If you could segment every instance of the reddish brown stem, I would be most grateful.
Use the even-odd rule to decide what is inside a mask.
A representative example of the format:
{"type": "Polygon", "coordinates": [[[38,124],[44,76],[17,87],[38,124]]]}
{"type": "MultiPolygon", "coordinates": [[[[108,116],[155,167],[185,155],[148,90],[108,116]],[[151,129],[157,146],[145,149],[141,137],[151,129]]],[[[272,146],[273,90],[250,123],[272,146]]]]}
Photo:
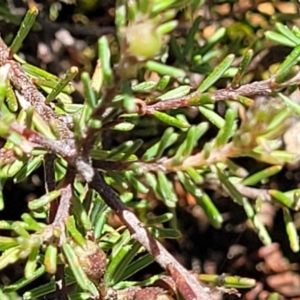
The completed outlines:
{"type": "Polygon", "coordinates": [[[163,268],[170,271],[172,277],[178,285],[178,289],[186,300],[210,300],[211,298],[207,288],[204,286],[190,273],[164,248],[162,244],[157,241],[149,232],[145,226],[140,222],[133,212],[130,211],[121,201],[117,196],[113,189],[108,186],[100,173],[95,173],[95,177],[90,186],[98,192],[109,207],[110,206],[118,216],[126,225],[130,231],[133,238],[146,248],[146,249],[163,268]],[[180,273],[180,281],[179,279],[179,275],[180,273]]]}

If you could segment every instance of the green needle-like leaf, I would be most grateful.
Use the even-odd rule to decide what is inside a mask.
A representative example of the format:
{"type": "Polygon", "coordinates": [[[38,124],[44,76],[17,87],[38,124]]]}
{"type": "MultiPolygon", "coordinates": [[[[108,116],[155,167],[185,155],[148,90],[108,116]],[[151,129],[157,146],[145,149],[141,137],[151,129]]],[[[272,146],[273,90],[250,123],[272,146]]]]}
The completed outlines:
{"type": "Polygon", "coordinates": [[[202,114],[213,124],[218,128],[220,129],[224,127],[225,125],[225,120],[212,110],[203,106],[200,106],[199,109],[201,113],[202,114]]]}
{"type": "Polygon", "coordinates": [[[217,169],[217,174],[220,181],[226,188],[233,199],[236,203],[242,206],[243,206],[243,197],[238,191],[235,187],[228,179],[222,171],[218,168],[217,169]]]}
{"type": "Polygon", "coordinates": [[[125,280],[141,270],[142,270],[149,265],[154,261],[153,257],[149,254],[146,254],[131,263],[129,265],[124,272],[122,278],[122,280],[125,280]]]}
{"type": "Polygon", "coordinates": [[[45,267],[43,266],[41,266],[32,273],[30,278],[23,278],[12,284],[11,284],[4,288],[4,292],[16,291],[24,287],[38,278],[42,276],[45,272],[45,267]]]}
{"type": "Polygon", "coordinates": [[[24,273],[25,278],[28,279],[32,278],[34,275],[37,267],[37,263],[39,251],[39,245],[35,245],[37,246],[32,247],[25,266],[24,273]]]}
{"type": "Polygon", "coordinates": [[[254,52],[253,51],[252,49],[248,49],[244,55],[242,60],[239,66],[238,71],[234,77],[232,81],[232,86],[234,87],[238,87],[240,84],[241,80],[249,65],[253,57],[254,52]]]}
{"type": "Polygon", "coordinates": [[[14,178],[14,182],[16,183],[20,182],[26,178],[28,178],[29,175],[41,165],[43,158],[42,156],[37,156],[27,162],[17,174],[15,174],[14,178]]]}
{"type": "Polygon", "coordinates": [[[200,85],[198,88],[198,92],[202,93],[209,89],[218,79],[220,79],[225,72],[232,64],[235,58],[235,57],[233,54],[229,54],[213,71],[200,85]]]}
{"type": "Polygon", "coordinates": [[[266,31],[264,34],[266,38],[270,40],[285,46],[291,47],[295,47],[297,45],[295,41],[291,41],[290,39],[286,37],[282,34],[276,32],[270,31],[266,31]]]}
{"type": "Polygon", "coordinates": [[[187,128],[191,125],[190,124],[175,117],[170,116],[170,115],[159,111],[155,111],[153,114],[156,118],[163,122],[172,126],[174,126],[181,129],[187,128]]]}
{"type": "Polygon", "coordinates": [[[190,86],[184,85],[182,86],[181,86],[165,93],[164,94],[159,96],[157,99],[164,101],[164,100],[168,100],[176,98],[179,98],[185,96],[190,92],[191,88],[190,86]]]}
{"type": "Polygon", "coordinates": [[[110,274],[108,277],[104,276],[104,278],[109,281],[107,281],[109,286],[113,285],[118,282],[124,279],[123,275],[125,271],[128,268],[129,264],[133,259],[137,253],[139,251],[140,247],[139,243],[136,242],[132,245],[125,245],[120,251],[116,257],[111,262],[111,266],[109,265],[106,272],[110,274]]]}
{"type": "Polygon", "coordinates": [[[0,251],[2,252],[13,247],[18,245],[19,244],[17,238],[11,237],[0,236],[0,251]]]}
{"type": "Polygon", "coordinates": [[[265,226],[261,221],[257,215],[253,207],[250,203],[247,198],[244,197],[243,200],[243,206],[248,218],[251,220],[253,225],[257,232],[258,236],[263,244],[266,245],[266,246],[271,244],[273,242],[272,241],[267,230],[265,226]]]}
{"type": "Polygon", "coordinates": [[[2,270],[6,267],[11,264],[13,264],[19,260],[20,258],[19,254],[21,250],[19,246],[14,247],[10,248],[7,250],[5,250],[2,254],[0,258],[0,270],[2,270]]]}
{"type": "Polygon", "coordinates": [[[275,27],[279,33],[283,34],[283,35],[296,45],[300,44],[300,38],[297,37],[292,30],[290,30],[287,26],[282,24],[283,23],[277,23],[276,22],[275,27]]]}
{"type": "Polygon", "coordinates": [[[163,135],[159,141],[152,146],[147,149],[147,150],[142,157],[143,160],[148,161],[155,159],[159,159],[162,156],[165,149],[169,147],[177,141],[179,135],[176,133],[174,133],[174,128],[170,127],[165,130],[165,131],[163,135]]]}
{"type": "Polygon", "coordinates": [[[108,41],[106,37],[104,36],[100,38],[98,42],[98,48],[99,48],[98,52],[98,56],[101,62],[102,69],[103,75],[103,80],[105,85],[110,86],[113,84],[114,78],[113,72],[110,63],[110,53],[108,41]]]}
{"type": "Polygon", "coordinates": [[[216,137],[215,142],[215,146],[218,147],[219,147],[227,143],[229,139],[233,136],[236,128],[237,108],[238,107],[232,108],[234,107],[230,108],[226,111],[225,120],[225,122],[224,126],[220,129],[218,134],[216,137]]]}
{"type": "MultiPolygon", "coordinates": [[[[63,92],[64,88],[69,84],[69,82],[73,80],[74,78],[78,73],[78,68],[76,67],[71,67],[66,73],[64,76],[57,84],[53,89],[51,93],[47,96],[46,101],[49,102],[53,101],[59,94],[59,93],[63,92]]],[[[84,84],[84,81],[83,82],[84,84]]]]}
{"type": "Polygon", "coordinates": [[[177,201],[177,197],[172,185],[163,172],[159,171],[157,174],[158,182],[158,190],[165,204],[169,207],[175,207],[175,205],[177,201]]]}
{"type": "Polygon", "coordinates": [[[277,190],[273,190],[271,189],[267,191],[269,192],[269,193],[275,201],[283,206],[294,210],[298,210],[299,208],[299,203],[294,201],[295,200],[289,197],[285,194],[284,193],[277,190]]]}
{"type": "Polygon", "coordinates": [[[198,279],[202,282],[209,283],[219,286],[223,286],[228,288],[233,287],[231,288],[235,288],[244,289],[242,288],[248,289],[253,287],[256,285],[256,281],[254,279],[241,277],[237,276],[220,275],[206,274],[200,274],[198,279]]]}
{"type": "Polygon", "coordinates": [[[10,51],[13,53],[17,53],[21,46],[24,40],[31,29],[33,25],[38,14],[38,10],[37,7],[33,6],[28,10],[28,11],[25,16],[25,17],[20,26],[17,34],[10,47],[10,51]]]}
{"type": "Polygon", "coordinates": [[[44,265],[47,272],[47,273],[51,274],[55,274],[57,269],[57,258],[58,250],[56,245],[51,245],[51,244],[46,248],[44,260],[44,265]]]}
{"type": "Polygon", "coordinates": [[[289,239],[291,250],[292,248],[293,252],[299,252],[299,237],[297,231],[297,229],[289,209],[285,208],[283,208],[283,213],[286,230],[289,239]]]}
{"type": "Polygon", "coordinates": [[[267,168],[252,175],[246,178],[242,181],[242,184],[250,186],[253,185],[255,185],[261,181],[266,179],[276,174],[282,170],[282,166],[272,166],[268,168],[267,168]]]}
{"type": "Polygon", "coordinates": [[[66,225],[68,231],[73,238],[76,242],[77,244],[83,248],[85,246],[86,242],[84,238],[81,233],[80,233],[76,227],[74,217],[72,216],[70,217],[69,217],[67,222],[66,225]]]}
{"type": "Polygon", "coordinates": [[[190,29],[186,38],[186,41],[182,51],[182,56],[185,57],[190,53],[193,48],[194,40],[196,34],[199,29],[200,21],[201,23],[202,18],[203,17],[199,16],[194,20],[192,28],[190,29]]]}
{"type": "MultiPolygon", "coordinates": [[[[284,102],[285,103],[287,107],[291,108],[297,115],[300,115],[300,105],[299,105],[283,94],[282,93],[278,93],[278,94],[284,102]]],[[[299,48],[300,50],[300,46],[299,44],[299,48]]]]}
{"type": "Polygon", "coordinates": [[[210,223],[216,228],[221,228],[223,222],[223,218],[219,211],[211,199],[206,193],[202,192],[202,194],[200,197],[196,197],[196,200],[198,204],[202,207],[206,214],[208,218],[210,223]]]}
{"type": "Polygon", "coordinates": [[[60,190],[55,190],[43,196],[38,199],[36,199],[30,202],[29,203],[28,205],[29,209],[34,210],[36,210],[42,207],[43,207],[60,196],[61,192],[60,190]]]}
{"type": "Polygon", "coordinates": [[[99,293],[96,287],[88,278],[80,265],[78,258],[75,253],[70,244],[66,243],[62,245],[63,252],[76,279],[76,281],[80,287],[84,290],[89,291],[93,297],[99,297],[99,293]]]}
{"type": "Polygon", "coordinates": [[[300,45],[297,45],[292,51],[286,58],[282,63],[279,68],[279,69],[276,74],[275,81],[276,79],[276,78],[281,76],[281,75],[286,73],[291,67],[299,61],[300,55],[300,45]]]}
{"type": "Polygon", "coordinates": [[[183,77],[186,75],[184,71],[181,69],[176,68],[171,66],[169,66],[153,61],[147,61],[145,65],[146,68],[151,71],[156,72],[161,75],[168,75],[174,78],[178,78],[183,77]]]}

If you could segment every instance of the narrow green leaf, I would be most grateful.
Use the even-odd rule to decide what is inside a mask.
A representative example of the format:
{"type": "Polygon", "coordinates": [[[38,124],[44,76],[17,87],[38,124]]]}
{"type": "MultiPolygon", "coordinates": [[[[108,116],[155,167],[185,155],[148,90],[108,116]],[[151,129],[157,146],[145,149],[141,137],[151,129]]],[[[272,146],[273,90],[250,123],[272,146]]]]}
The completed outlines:
{"type": "Polygon", "coordinates": [[[11,165],[8,165],[7,171],[5,175],[5,177],[14,177],[22,168],[25,164],[24,161],[19,160],[15,160],[11,165]]]}
{"type": "Polygon", "coordinates": [[[243,197],[238,191],[235,187],[228,179],[218,167],[217,169],[217,174],[220,181],[226,188],[228,191],[230,195],[236,203],[242,206],[243,206],[243,197]]]}
{"type": "MultiPolygon", "coordinates": [[[[60,80],[59,81],[53,89],[51,93],[47,96],[46,101],[49,102],[53,101],[62,91],[63,93],[64,88],[70,84],[68,83],[74,79],[74,78],[78,73],[78,68],[73,66],[65,73],[65,74],[63,78],[60,80]]],[[[84,84],[84,81],[83,82],[84,84]]]]}
{"type": "Polygon", "coordinates": [[[102,235],[102,231],[103,233],[104,226],[107,222],[108,215],[105,211],[104,213],[100,214],[95,223],[94,231],[94,235],[96,240],[100,238],[102,235]]]}
{"type": "Polygon", "coordinates": [[[24,238],[29,240],[30,239],[30,235],[26,229],[24,227],[22,222],[16,221],[12,226],[12,230],[13,230],[20,236],[24,238]]]}
{"type": "Polygon", "coordinates": [[[299,252],[299,238],[295,224],[289,209],[285,208],[283,208],[283,213],[286,230],[289,239],[290,245],[290,246],[293,252],[299,252]]]}
{"type": "Polygon", "coordinates": [[[115,258],[123,247],[129,243],[131,238],[130,233],[128,229],[127,229],[122,233],[123,234],[119,236],[118,241],[114,243],[112,251],[110,257],[111,260],[115,259],[115,258]]]}
{"type": "Polygon", "coordinates": [[[39,246],[36,246],[32,247],[28,257],[28,259],[25,266],[24,273],[25,278],[28,279],[32,278],[34,275],[37,267],[37,263],[39,251],[39,246]]]}
{"type": "Polygon", "coordinates": [[[269,189],[271,190],[268,190],[269,193],[275,201],[282,205],[282,206],[287,207],[294,210],[298,210],[299,208],[298,203],[295,203],[294,199],[292,199],[289,197],[284,193],[277,190],[269,189]]]}
{"type": "Polygon", "coordinates": [[[28,161],[16,175],[15,173],[14,179],[14,183],[16,183],[20,182],[26,178],[28,178],[30,174],[40,166],[42,162],[43,158],[41,155],[33,158],[28,161]]]}
{"type": "MultiPolygon", "coordinates": [[[[199,53],[199,54],[203,55],[211,52],[213,51],[209,51],[213,46],[221,40],[223,39],[226,34],[226,28],[224,27],[219,27],[215,32],[206,42],[204,46],[200,48],[199,53]]],[[[213,57],[217,57],[215,52],[214,54],[213,52],[213,57]]]]}
{"type": "Polygon", "coordinates": [[[177,239],[181,237],[182,235],[180,231],[172,228],[151,227],[150,230],[150,231],[156,238],[171,239],[177,239]]]}
{"type": "Polygon", "coordinates": [[[156,87],[158,91],[161,91],[165,89],[168,85],[170,83],[171,77],[167,75],[165,75],[161,77],[157,84],[157,87],[156,87]]]}
{"type": "Polygon", "coordinates": [[[109,153],[108,158],[114,158],[121,154],[122,152],[122,155],[120,159],[124,161],[126,160],[142,146],[143,142],[143,140],[139,139],[138,140],[132,141],[128,141],[115,148],[109,153]]]}
{"type": "Polygon", "coordinates": [[[141,270],[142,270],[152,263],[154,262],[154,261],[153,257],[149,254],[146,254],[131,263],[129,265],[124,272],[122,278],[122,280],[125,280],[135,274],[141,270]]]}
{"type": "Polygon", "coordinates": [[[187,128],[191,125],[187,123],[186,122],[179,119],[175,117],[171,116],[170,115],[159,111],[155,111],[153,114],[156,118],[169,125],[174,126],[181,129],[187,128]]]}
{"type": "Polygon", "coordinates": [[[203,184],[204,182],[204,177],[201,175],[199,171],[191,167],[187,167],[185,170],[186,172],[189,176],[194,182],[196,184],[203,184]]]}
{"type": "Polygon", "coordinates": [[[82,235],[78,230],[76,227],[75,223],[74,216],[70,216],[67,221],[66,226],[68,231],[73,238],[80,247],[84,248],[84,247],[86,243],[85,239],[82,235]]]}
{"type": "Polygon", "coordinates": [[[282,93],[278,93],[278,94],[285,103],[288,106],[286,107],[290,107],[296,114],[300,115],[300,105],[299,105],[283,94],[282,93]]]}
{"type": "Polygon", "coordinates": [[[85,100],[88,106],[93,109],[97,105],[97,101],[95,93],[93,89],[92,90],[91,80],[89,75],[87,72],[83,72],[81,75],[81,79],[83,83],[84,87],[85,100]]]}
{"type": "Polygon", "coordinates": [[[174,133],[174,129],[172,127],[168,127],[170,128],[167,128],[162,136],[159,141],[152,146],[147,149],[147,150],[142,157],[142,160],[147,161],[153,160],[155,158],[157,161],[162,156],[165,149],[169,147],[177,141],[179,135],[176,133],[174,133]]]}
{"type": "Polygon", "coordinates": [[[160,215],[161,216],[153,217],[147,220],[147,226],[158,224],[162,224],[163,223],[168,222],[173,218],[173,214],[171,213],[167,213],[160,215]]]}
{"type": "Polygon", "coordinates": [[[112,85],[114,81],[114,77],[112,69],[110,63],[110,55],[109,44],[106,36],[103,36],[99,39],[98,44],[98,56],[101,62],[102,69],[103,75],[103,80],[105,85],[110,86],[112,85]]]}
{"type": "Polygon", "coordinates": [[[199,109],[201,113],[202,114],[213,124],[218,128],[220,129],[224,127],[225,125],[225,120],[212,110],[207,108],[203,106],[200,106],[199,109]]]}
{"type": "Polygon", "coordinates": [[[186,75],[184,71],[181,69],[176,68],[171,66],[164,65],[164,64],[153,61],[148,61],[145,63],[145,67],[151,71],[156,72],[159,74],[164,75],[168,75],[174,78],[183,77],[186,75]]]}
{"type": "Polygon", "coordinates": [[[185,57],[190,53],[192,52],[195,36],[198,31],[199,31],[199,27],[200,23],[203,18],[202,16],[198,16],[194,21],[192,26],[188,33],[187,38],[186,36],[185,44],[182,51],[182,56],[185,57]]]}
{"type": "Polygon", "coordinates": [[[248,218],[251,220],[253,225],[257,232],[258,236],[263,244],[266,246],[271,244],[273,242],[272,241],[267,230],[265,226],[261,221],[257,215],[253,207],[250,203],[247,198],[244,197],[243,200],[243,207],[246,213],[248,218]]]}
{"type": "Polygon", "coordinates": [[[290,40],[290,39],[279,33],[271,31],[266,31],[264,34],[266,38],[272,41],[285,46],[292,47],[292,48],[296,46],[297,44],[294,42],[290,40]]]}
{"type": "Polygon", "coordinates": [[[187,85],[183,85],[181,86],[176,88],[163,94],[156,98],[163,101],[165,100],[168,100],[176,98],[179,98],[185,96],[190,92],[191,88],[191,87],[187,85]]]}
{"type": "Polygon", "coordinates": [[[300,53],[300,45],[297,45],[292,51],[286,58],[282,63],[279,68],[279,69],[276,74],[275,81],[277,77],[280,76],[288,70],[295,64],[299,61],[300,53]]]}
{"type": "Polygon", "coordinates": [[[0,251],[2,252],[10,248],[17,246],[19,244],[17,238],[13,237],[10,237],[0,236],[0,251]]]}
{"type": "Polygon", "coordinates": [[[10,249],[4,251],[0,257],[0,270],[2,270],[6,267],[11,264],[13,264],[19,260],[20,258],[19,254],[21,250],[19,246],[15,246],[17,247],[8,248],[10,249]]]}
{"type": "Polygon", "coordinates": [[[226,70],[230,67],[233,62],[235,58],[236,57],[232,54],[229,54],[218,66],[214,68],[213,72],[201,83],[197,90],[201,93],[205,92],[208,89],[219,79],[220,79],[226,70]]]}
{"type": "Polygon", "coordinates": [[[211,284],[218,286],[223,286],[227,288],[234,288],[243,289],[243,288],[247,289],[252,288],[256,285],[256,281],[254,280],[255,279],[236,276],[221,275],[207,274],[200,274],[199,276],[199,280],[206,283],[211,284]]]}
{"type": "Polygon", "coordinates": [[[92,225],[89,218],[88,214],[79,198],[75,195],[74,195],[72,199],[72,211],[75,217],[77,224],[79,224],[83,227],[85,231],[88,231],[92,229],[92,225]]]}
{"type": "Polygon", "coordinates": [[[221,228],[223,222],[223,218],[219,211],[211,199],[206,193],[202,192],[202,194],[199,198],[197,195],[196,199],[197,203],[202,207],[205,213],[208,218],[210,223],[216,228],[221,228]]]}
{"type": "MultiPolygon", "coordinates": [[[[17,112],[19,107],[18,102],[18,101],[11,85],[9,84],[7,84],[6,87],[6,102],[8,107],[11,112],[17,112]]],[[[0,99],[0,103],[2,103],[1,101],[0,99]]]]}
{"type": "Polygon", "coordinates": [[[133,172],[127,172],[126,171],[125,176],[128,181],[136,191],[144,194],[148,193],[149,189],[140,181],[134,176],[133,172]]]}
{"type": "Polygon", "coordinates": [[[36,6],[32,6],[27,12],[20,26],[16,36],[15,37],[10,47],[11,54],[12,53],[17,53],[21,46],[24,40],[31,29],[33,25],[38,14],[38,10],[36,6]]]}
{"type": "Polygon", "coordinates": [[[230,107],[232,108],[228,108],[225,115],[225,122],[224,126],[220,129],[217,136],[216,137],[215,142],[215,146],[218,147],[219,147],[226,144],[230,138],[234,135],[236,127],[236,121],[238,110],[237,112],[237,107],[230,107]]]}
{"type": "Polygon", "coordinates": [[[283,34],[283,35],[296,45],[300,44],[300,38],[297,37],[292,30],[290,30],[287,26],[280,23],[276,23],[275,26],[275,27],[279,33],[283,34]]]}
{"type": "Polygon", "coordinates": [[[53,133],[52,129],[43,118],[43,117],[35,112],[33,113],[32,122],[33,124],[35,129],[47,138],[53,140],[57,139],[56,138],[55,134],[53,133]]]}
{"type": "Polygon", "coordinates": [[[240,85],[241,80],[247,69],[253,57],[254,52],[252,49],[248,49],[243,56],[243,58],[239,66],[238,71],[235,75],[232,81],[232,86],[236,88],[237,87],[240,85]]]}
{"type": "Polygon", "coordinates": [[[161,196],[164,203],[169,207],[175,207],[177,201],[177,197],[171,182],[167,179],[166,175],[161,171],[158,171],[157,175],[158,183],[158,190],[161,196]]]}
{"type": "Polygon", "coordinates": [[[60,190],[54,190],[43,196],[39,198],[29,202],[28,207],[32,210],[36,210],[42,207],[43,207],[60,196],[61,192],[60,190]]]}
{"type": "Polygon", "coordinates": [[[53,245],[51,244],[46,248],[44,260],[44,265],[47,272],[47,273],[51,274],[55,274],[57,269],[57,258],[58,250],[56,245],[53,245]]]}
{"type": "MultiPolygon", "coordinates": [[[[45,228],[45,224],[38,223],[31,215],[27,213],[23,213],[21,216],[21,218],[26,224],[30,230],[40,231],[45,228]]],[[[22,226],[24,227],[23,224],[22,226]]]]}
{"type": "MultiPolygon", "coordinates": [[[[42,276],[45,272],[45,267],[43,266],[41,266],[33,272],[30,278],[23,278],[12,284],[4,288],[4,292],[16,291],[24,287],[35,280],[42,276]]],[[[32,298],[31,298],[29,299],[34,299],[32,298]]]]}
{"type": "MultiPolygon", "coordinates": [[[[30,300],[39,298],[49,294],[55,292],[56,288],[55,287],[55,282],[56,281],[52,280],[48,283],[43,285],[40,285],[39,287],[31,289],[31,290],[24,293],[23,295],[23,299],[26,300],[30,300]]],[[[68,276],[66,276],[66,286],[69,286],[77,282],[76,281],[76,280],[68,274],[68,276]]]]}
{"type": "Polygon", "coordinates": [[[134,127],[135,125],[131,123],[127,122],[124,122],[120,123],[111,127],[112,130],[123,131],[131,131],[134,127]]]}
{"type": "Polygon", "coordinates": [[[154,90],[158,83],[156,81],[152,81],[148,80],[150,81],[145,81],[137,84],[133,86],[132,87],[132,91],[137,92],[149,92],[153,90],[154,90]]]}
{"type": "Polygon", "coordinates": [[[176,20],[171,20],[169,21],[164,23],[158,26],[156,30],[157,33],[163,35],[167,34],[174,30],[177,26],[178,25],[178,21],[176,20]]]}
{"type": "MultiPolygon", "coordinates": [[[[128,265],[133,258],[132,254],[131,256],[132,246],[130,245],[124,245],[118,252],[114,259],[111,259],[104,276],[104,279],[108,287],[109,286],[113,286],[121,278],[123,273],[126,269],[128,265]],[[120,268],[120,273],[119,271],[120,268]]],[[[134,251],[132,252],[135,256],[138,250],[136,245],[134,251]]]]}
{"type": "Polygon", "coordinates": [[[282,170],[282,166],[278,165],[276,166],[272,166],[267,168],[252,175],[251,175],[243,180],[242,183],[244,185],[250,186],[255,185],[261,181],[262,180],[264,180],[276,174],[282,170]]]}
{"type": "Polygon", "coordinates": [[[83,290],[88,291],[92,294],[92,296],[96,298],[99,297],[99,292],[96,287],[88,278],[84,272],[76,255],[70,244],[66,243],[65,242],[62,246],[63,252],[76,279],[77,284],[83,289],[83,290]]]}

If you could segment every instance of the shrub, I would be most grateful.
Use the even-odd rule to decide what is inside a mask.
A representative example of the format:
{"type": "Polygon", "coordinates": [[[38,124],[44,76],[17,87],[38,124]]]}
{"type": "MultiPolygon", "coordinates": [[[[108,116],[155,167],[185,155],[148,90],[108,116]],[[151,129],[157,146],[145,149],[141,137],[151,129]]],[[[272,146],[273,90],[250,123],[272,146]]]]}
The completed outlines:
{"type": "MultiPolygon", "coordinates": [[[[252,227],[257,233],[263,245],[271,245],[272,241],[266,226],[259,216],[260,206],[269,203],[282,209],[291,249],[295,252],[299,252],[299,242],[292,212],[299,209],[299,190],[294,187],[285,191],[272,187],[268,179],[279,173],[286,164],[295,160],[297,153],[287,152],[281,138],[300,111],[300,106],[291,98],[298,87],[299,77],[300,30],[295,26],[291,28],[280,23],[274,23],[274,19],[285,16],[274,4],[275,14],[272,19],[266,12],[260,15],[264,22],[262,28],[253,23],[254,16],[242,10],[241,3],[228,1],[211,7],[200,1],[126,1],[118,0],[115,9],[115,35],[101,35],[98,41],[98,51],[92,72],[82,71],[76,84],[85,101],[75,104],[76,97],[71,82],[79,72],[73,65],[61,79],[51,73],[30,64],[17,55],[25,38],[30,30],[40,30],[36,6],[30,8],[12,41],[6,36],[0,40],[0,132],[3,142],[0,152],[0,177],[2,188],[9,182],[30,184],[41,167],[44,171],[45,194],[30,201],[20,220],[14,221],[4,218],[0,222],[0,270],[17,263],[24,266],[24,277],[3,287],[3,297],[16,296],[16,292],[47,273],[49,283],[25,291],[23,299],[33,299],[55,292],[57,298],[84,299],[174,299],[181,296],[185,299],[211,299],[211,288],[201,282],[219,284],[218,292],[238,293],[234,288],[249,288],[255,285],[254,279],[226,276],[220,284],[217,275],[192,275],[165,248],[163,240],[180,238],[181,222],[176,210],[179,200],[187,205],[185,194],[189,196],[203,211],[208,223],[217,228],[222,227],[224,216],[219,211],[216,198],[217,193],[223,193],[243,209],[252,227]],[[271,68],[261,62],[264,49],[272,49],[275,42],[290,53],[285,57],[280,57],[271,68]],[[155,274],[143,281],[127,281],[147,266],[155,260],[166,272],[165,276],[155,274]],[[222,19],[222,7],[244,15],[237,21],[229,18],[229,27],[222,19]],[[164,213],[155,215],[150,203],[163,202],[164,213]],[[219,23],[218,28],[209,25],[210,19],[205,17],[205,11],[219,23]],[[184,20],[190,25],[184,34],[178,29],[184,20]],[[256,165],[243,164],[246,159],[256,165]]],[[[11,22],[15,20],[4,6],[0,14],[11,22]]],[[[10,201],[9,196],[1,195],[1,210],[10,201]]],[[[57,3],[52,3],[51,11],[59,14],[57,3]]],[[[286,148],[290,146],[285,135],[286,148]]]]}

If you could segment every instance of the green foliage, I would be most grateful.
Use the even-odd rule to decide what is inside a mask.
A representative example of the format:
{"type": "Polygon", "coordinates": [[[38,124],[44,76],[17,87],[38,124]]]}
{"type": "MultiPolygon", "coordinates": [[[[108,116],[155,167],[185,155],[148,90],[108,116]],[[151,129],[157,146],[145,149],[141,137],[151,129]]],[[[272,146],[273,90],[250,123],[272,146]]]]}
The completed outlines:
{"type": "MultiPolygon", "coordinates": [[[[101,36],[98,41],[97,64],[92,75],[87,72],[81,72],[83,103],[73,103],[73,87],[71,83],[79,71],[74,67],[70,68],[62,79],[28,63],[17,55],[28,32],[35,26],[36,8],[29,10],[10,46],[14,59],[5,56],[6,46],[0,44],[0,135],[6,142],[0,150],[0,207],[2,211],[9,200],[3,197],[2,190],[6,181],[12,178],[14,183],[27,182],[43,163],[45,174],[46,193],[28,203],[29,212],[22,215],[20,221],[0,220],[0,270],[19,261],[24,262],[24,277],[4,287],[0,293],[8,297],[46,273],[50,274],[49,283],[24,292],[23,299],[33,299],[55,292],[55,275],[63,265],[67,287],[72,286],[69,299],[100,299],[109,299],[109,291],[117,294],[125,288],[149,286],[162,277],[156,275],[140,282],[127,281],[158,258],[148,253],[146,245],[135,239],[139,233],[123,215],[123,204],[131,208],[142,223],[141,228],[146,228],[155,239],[179,239],[181,224],[176,215],[176,208],[181,197],[178,187],[191,196],[207,217],[208,223],[217,228],[222,227],[224,218],[208,189],[222,191],[244,209],[246,216],[263,244],[270,245],[272,241],[265,224],[259,218],[258,201],[268,201],[282,209],[291,250],[299,252],[299,243],[292,212],[299,210],[299,190],[281,191],[268,186],[269,179],[281,171],[285,164],[294,160],[296,155],[285,150],[281,142],[281,136],[290,125],[290,120],[300,112],[300,106],[289,97],[299,84],[300,29],[277,23],[264,32],[264,36],[253,39],[254,24],[244,28],[230,47],[230,30],[222,25],[207,38],[204,34],[205,21],[202,16],[194,19],[191,10],[206,5],[200,1],[126,1],[118,0],[115,11],[116,36],[114,42],[118,44],[118,53],[114,56],[109,36],[101,36]],[[290,54],[277,64],[276,73],[266,69],[257,82],[252,80],[257,74],[250,68],[256,53],[260,53],[271,42],[291,48],[290,54]],[[190,19],[190,27],[186,34],[175,33],[180,12],[190,19]],[[152,198],[163,203],[166,212],[157,216],[150,215],[152,198]],[[107,186],[113,189],[121,201],[119,207],[105,199],[105,190],[107,186]],[[237,163],[235,158],[253,158],[259,167],[248,170],[237,163]],[[65,209],[67,214],[60,215],[61,206],[56,207],[56,215],[52,217],[51,212],[59,200],[65,204],[69,185],[71,190],[65,209]],[[98,171],[104,176],[105,184],[102,190],[95,188],[95,175],[98,171]],[[126,226],[113,225],[111,219],[114,212],[126,226]],[[216,106],[222,101],[226,112],[221,116],[216,106]],[[17,73],[15,65],[8,64],[18,61],[24,74],[17,73]],[[193,83],[191,74],[202,79],[197,84],[193,83]],[[106,132],[113,141],[107,141],[106,132]],[[267,188],[261,188],[261,183],[267,184],[267,188]],[[38,89],[31,88],[32,81],[38,89]],[[214,136],[207,134],[212,129],[214,136]]],[[[228,276],[220,283],[216,276],[201,274],[198,280],[227,288],[250,288],[256,283],[251,279],[228,276]]],[[[0,15],[12,23],[19,21],[1,6],[0,15]]]]}

